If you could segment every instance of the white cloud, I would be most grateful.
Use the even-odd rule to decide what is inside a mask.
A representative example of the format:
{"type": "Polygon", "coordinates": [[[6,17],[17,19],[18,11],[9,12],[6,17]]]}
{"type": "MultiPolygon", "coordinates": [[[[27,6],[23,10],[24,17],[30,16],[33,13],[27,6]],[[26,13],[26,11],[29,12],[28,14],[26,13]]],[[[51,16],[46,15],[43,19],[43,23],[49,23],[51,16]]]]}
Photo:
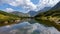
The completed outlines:
{"type": "Polygon", "coordinates": [[[29,0],[16,0],[8,3],[13,6],[21,6],[26,10],[27,9],[32,10],[36,9],[36,5],[35,5],[29,0]]]}
{"type": "Polygon", "coordinates": [[[57,4],[60,0],[49,0],[47,4],[49,6],[53,6],[57,4]]]}
{"type": "Polygon", "coordinates": [[[15,10],[11,8],[7,8],[3,11],[10,12],[15,11],[15,10]]]}
{"type": "Polygon", "coordinates": [[[17,6],[22,6],[23,9],[28,11],[29,10],[35,10],[36,9],[36,5],[35,5],[29,0],[2,0],[3,3],[6,3],[12,6],[19,7],[17,6]]]}
{"type": "Polygon", "coordinates": [[[45,7],[52,7],[56,5],[60,0],[40,0],[38,4],[37,5],[37,10],[40,10],[44,8],[45,7]]]}
{"type": "Polygon", "coordinates": [[[23,9],[27,11],[32,10],[40,10],[44,8],[45,7],[52,7],[57,4],[60,0],[39,0],[39,2],[35,5],[36,4],[32,4],[34,3],[29,0],[0,0],[1,2],[6,3],[12,6],[16,7],[21,6],[23,9]]]}
{"type": "Polygon", "coordinates": [[[25,7],[24,5],[25,9],[28,9],[33,10],[37,8],[36,5],[33,4],[30,0],[26,0],[25,3],[25,7]],[[27,7],[29,8],[26,8],[27,7]]]}
{"type": "Polygon", "coordinates": [[[11,1],[9,2],[8,3],[13,6],[18,6],[23,4],[23,0],[12,0],[14,1],[9,0],[11,1]]]}

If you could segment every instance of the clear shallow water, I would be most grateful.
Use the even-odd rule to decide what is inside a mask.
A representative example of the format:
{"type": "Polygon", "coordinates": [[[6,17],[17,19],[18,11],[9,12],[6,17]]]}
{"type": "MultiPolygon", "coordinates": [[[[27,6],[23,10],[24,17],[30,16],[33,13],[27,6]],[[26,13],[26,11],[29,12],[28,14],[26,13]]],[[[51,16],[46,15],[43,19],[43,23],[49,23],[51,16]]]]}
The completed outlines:
{"type": "Polygon", "coordinates": [[[15,24],[4,26],[0,27],[0,34],[60,34],[60,32],[56,29],[53,27],[47,27],[42,24],[40,24],[34,20],[26,20],[25,22],[25,20],[19,23],[20,24],[15,24]],[[31,21],[31,25],[30,23],[31,21]],[[34,22],[35,22],[35,23],[34,24],[34,22]]]}

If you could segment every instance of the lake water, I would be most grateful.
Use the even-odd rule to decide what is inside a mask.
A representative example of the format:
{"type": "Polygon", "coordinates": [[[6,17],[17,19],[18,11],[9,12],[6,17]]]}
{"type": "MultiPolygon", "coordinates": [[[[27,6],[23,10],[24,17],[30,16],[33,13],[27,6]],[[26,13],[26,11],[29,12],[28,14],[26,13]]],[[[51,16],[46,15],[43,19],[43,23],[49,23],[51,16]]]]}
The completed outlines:
{"type": "Polygon", "coordinates": [[[41,24],[35,20],[33,19],[26,19],[22,20],[20,23],[16,24],[8,25],[0,27],[0,34],[60,34],[60,32],[54,27],[53,26],[49,27],[45,26],[46,25],[41,24]]]}

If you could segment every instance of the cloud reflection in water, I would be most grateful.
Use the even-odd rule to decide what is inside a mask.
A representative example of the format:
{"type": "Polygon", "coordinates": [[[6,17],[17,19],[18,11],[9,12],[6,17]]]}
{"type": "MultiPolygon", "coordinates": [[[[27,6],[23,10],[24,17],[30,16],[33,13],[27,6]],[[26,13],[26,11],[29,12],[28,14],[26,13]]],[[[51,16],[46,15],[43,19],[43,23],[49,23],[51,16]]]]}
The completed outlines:
{"type": "Polygon", "coordinates": [[[0,34],[60,34],[59,30],[58,32],[54,27],[46,27],[41,24],[37,23],[31,24],[27,22],[23,22],[21,23],[12,25],[8,25],[6,26],[0,27],[0,34]]]}

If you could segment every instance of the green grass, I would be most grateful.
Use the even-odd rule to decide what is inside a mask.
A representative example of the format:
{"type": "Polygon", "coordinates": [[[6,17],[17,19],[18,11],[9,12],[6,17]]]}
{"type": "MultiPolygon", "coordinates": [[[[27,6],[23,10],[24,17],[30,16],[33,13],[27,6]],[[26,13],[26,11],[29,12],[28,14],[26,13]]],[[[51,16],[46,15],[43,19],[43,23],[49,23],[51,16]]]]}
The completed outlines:
{"type": "Polygon", "coordinates": [[[21,18],[19,16],[8,13],[0,10],[0,26],[5,25],[11,24],[16,23],[15,20],[20,20],[21,18]],[[5,23],[5,22],[9,22],[6,24],[5,23]]]}

